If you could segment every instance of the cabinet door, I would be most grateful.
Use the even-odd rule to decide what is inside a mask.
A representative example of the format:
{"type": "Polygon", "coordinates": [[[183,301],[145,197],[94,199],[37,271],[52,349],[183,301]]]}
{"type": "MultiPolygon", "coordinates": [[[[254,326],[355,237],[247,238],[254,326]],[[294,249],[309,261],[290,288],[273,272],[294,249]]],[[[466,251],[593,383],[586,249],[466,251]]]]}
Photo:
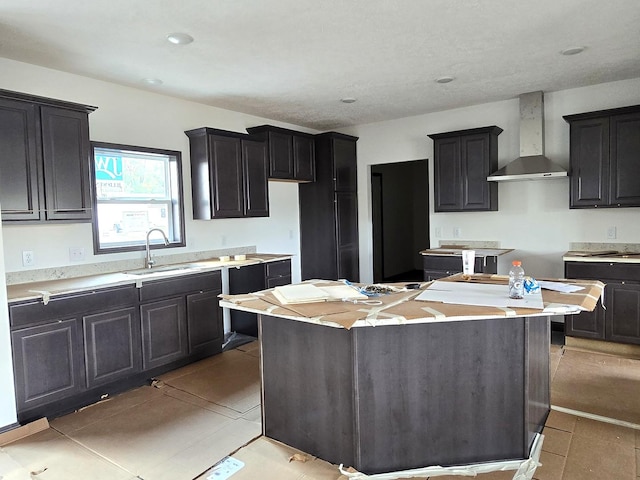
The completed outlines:
{"type": "Polygon", "coordinates": [[[210,172],[210,183],[212,204],[212,218],[235,218],[244,216],[244,197],[241,142],[239,138],[228,137],[220,135],[209,135],[209,150],[211,167],[210,172]]]}
{"type": "Polygon", "coordinates": [[[435,203],[434,208],[435,212],[458,211],[462,208],[461,200],[462,196],[462,184],[460,168],[460,142],[458,137],[453,138],[448,138],[434,141],[434,197],[435,203]]]}
{"type": "Polygon", "coordinates": [[[605,318],[604,311],[599,301],[596,307],[592,312],[582,312],[578,314],[570,315],[565,316],[565,334],[569,336],[597,339],[605,339],[605,318]]]}
{"type": "Polygon", "coordinates": [[[0,99],[0,202],[2,209],[2,220],[40,220],[39,201],[39,192],[41,188],[38,182],[39,146],[38,137],[38,110],[35,104],[4,99],[0,99]]]}
{"type": "Polygon", "coordinates": [[[355,193],[343,192],[336,192],[335,199],[336,237],[338,267],[337,272],[337,279],[347,279],[354,282],[359,282],[359,262],[358,237],[357,196],[355,193]]]}
{"type": "Polygon", "coordinates": [[[46,214],[48,220],[91,220],[91,199],[90,192],[91,184],[89,164],[90,156],[88,114],[59,108],[42,106],[41,110],[42,136],[46,214]]]}
{"type": "Polygon", "coordinates": [[[425,282],[431,281],[446,277],[459,272],[444,271],[438,270],[429,270],[423,269],[423,277],[425,282]]]}
{"type": "Polygon", "coordinates": [[[17,410],[21,411],[62,399],[82,391],[84,386],[84,374],[82,349],[82,340],[76,318],[69,318],[55,323],[11,331],[17,406],[17,410]]]}
{"type": "Polygon", "coordinates": [[[489,161],[490,157],[490,137],[487,133],[460,137],[460,171],[462,191],[461,206],[462,210],[497,210],[497,201],[491,202],[493,191],[497,189],[497,183],[487,181],[487,176],[491,174],[489,161]]]}
{"type": "Polygon", "coordinates": [[[140,326],[136,309],[132,307],[123,309],[85,316],[83,317],[85,352],[86,380],[89,388],[123,378],[141,371],[141,351],[140,326]]]}
{"type": "Polygon", "coordinates": [[[184,296],[140,305],[142,329],[143,369],[147,370],[156,367],[181,359],[187,355],[186,309],[184,296]]]}
{"type": "Polygon", "coordinates": [[[605,297],[605,304],[607,308],[605,316],[606,320],[606,326],[605,339],[613,341],[627,343],[640,344],[640,284],[630,284],[610,282],[606,286],[605,297]]]}
{"type": "Polygon", "coordinates": [[[356,142],[348,139],[338,138],[332,138],[333,158],[333,164],[334,186],[334,191],[351,192],[357,192],[357,167],[356,142]]]}
{"type": "Polygon", "coordinates": [[[244,216],[249,217],[265,217],[269,216],[268,182],[268,162],[266,144],[261,141],[242,139],[242,158],[244,173],[244,216]]]}
{"type": "Polygon", "coordinates": [[[189,295],[186,297],[187,309],[187,323],[189,355],[198,355],[202,356],[215,354],[222,352],[223,334],[222,312],[219,303],[218,295],[221,291],[208,291],[189,295]]]}
{"type": "Polygon", "coordinates": [[[293,150],[292,135],[280,132],[268,131],[269,145],[269,177],[279,179],[293,179],[294,175],[293,158],[293,150]]]}
{"type": "Polygon", "coordinates": [[[315,181],[315,149],[314,142],[312,137],[301,136],[293,135],[294,167],[294,179],[300,181],[307,181],[311,182],[315,181]]]}
{"type": "Polygon", "coordinates": [[[222,311],[218,297],[220,290],[196,293],[187,296],[187,333],[189,340],[189,355],[211,355],[222,352],[222,340],[223,334],[222,315],[222,311]]]}
{"type": "Polygon", "coordinates": [[[585,119],[572,122],[570,128],[570,208],[604,206],[609,204],[609,187],[610,181],[609,158],[609,122],[608,118],[585,119]]]}
{"type": "MultiPolygon", "coordinates": [[[[229,269],[229,294],[240,294],[260,291],[265,289],[265,264],[256,264],[242,267],[229,269]]],[[[231,324],[231,331],[256,337],[258,336],[257,317],[256,313],[245,312],[237,310],[231,310],[230,314],[231,324]]]]}
{"type": "Polygon", "coordinates": [[[615,115],[610,118],[610,134],[611,142],[610,147],[611,173],[610,190],[611,188],[610,203],[617,206],[640,206],[640,183],[638,179],[640,175],[640,113],[615,115]]]}

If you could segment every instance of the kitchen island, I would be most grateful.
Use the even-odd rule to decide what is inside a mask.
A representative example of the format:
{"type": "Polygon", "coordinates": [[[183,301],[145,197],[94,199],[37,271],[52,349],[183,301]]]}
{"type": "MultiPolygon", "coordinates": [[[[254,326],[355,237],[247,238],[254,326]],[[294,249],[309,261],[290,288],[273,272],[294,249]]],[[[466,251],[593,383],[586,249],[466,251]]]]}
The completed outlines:
{"type": "MultiPolygon", "coordinates": [[[[415,300],[422,290],[402,291],[379,297],[380,305],[342,302],[281,305],[269,290],[252,295],[222,297],[224,306],[256,312],[260,315],[262,374],[263,434],[333,463],[349,465],[366,474],[397,471],[434,465],[455,465],[529,458],[534,439],[541,431],[549,411],[549,315],[558,311],[575,312],[593,308],[602,291],[601,282],[576,282],[583,286],[583,293],[568,295],[550,291],[543,294],[545,310],[448,304],[415,300]]],[[[506,293],[506,278],[494,275],[473,275],[473,280],[504,283],[506,293]]],[[[317,286],[336,282],[315,281],[317,286]]],[[[463,281],[461,275],[449,278],[463,281]]]]}

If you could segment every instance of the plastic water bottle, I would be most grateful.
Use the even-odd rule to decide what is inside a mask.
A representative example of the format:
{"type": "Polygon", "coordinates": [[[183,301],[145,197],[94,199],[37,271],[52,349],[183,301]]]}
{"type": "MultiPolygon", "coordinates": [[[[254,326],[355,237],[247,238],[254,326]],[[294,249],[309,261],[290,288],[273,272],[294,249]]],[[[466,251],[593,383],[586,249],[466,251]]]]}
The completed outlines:
{"type": "Polygon", "coordinates": [[[522,299],[524,295],[524,279],[525,273],[521,265],[521,261],[517,260],[512,261],[512,266],[509,272],[509,297],[513,299],[522,299]]]}

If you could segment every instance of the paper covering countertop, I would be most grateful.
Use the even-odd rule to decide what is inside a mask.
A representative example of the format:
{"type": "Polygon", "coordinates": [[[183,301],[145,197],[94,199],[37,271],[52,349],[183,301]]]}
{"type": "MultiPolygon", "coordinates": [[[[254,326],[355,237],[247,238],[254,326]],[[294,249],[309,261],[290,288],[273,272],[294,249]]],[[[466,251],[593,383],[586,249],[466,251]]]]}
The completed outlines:
{"type": "MultiPolygon", "coordinates": [[[[548,290],[542,290],[544,310],[525,308],[451,304],[432,301],[415,300],[432,282],[422,283],[420,289],[402,291],[370,298],[381,303],[376,305],[343,301],[329,301],[284,305],[279,302],[271,289],[248,294],[234,295],[221,295],[221,306],[255,313],[281,317],[334,327],[345,328],[436,322],[472,320],[516,316],[561,315],[593,310],[604,290],[604,285],[601,281],[585,280],[564,280],[550,279],[559,282],[584,287],[575,293],[565,293],[548,290]]],[[[439,281],[445,281],[496,284],[505,286],[505,296],[507,294],[508,277],[501,275],[479,274],[468,276],[458,274],[439,281]]],[[[322,280],[308,280],[307,282],[322,285],[340,284],[341,282],[322,280]]],[[[393,284],[400,287],[405,284],[393,284]]]]}

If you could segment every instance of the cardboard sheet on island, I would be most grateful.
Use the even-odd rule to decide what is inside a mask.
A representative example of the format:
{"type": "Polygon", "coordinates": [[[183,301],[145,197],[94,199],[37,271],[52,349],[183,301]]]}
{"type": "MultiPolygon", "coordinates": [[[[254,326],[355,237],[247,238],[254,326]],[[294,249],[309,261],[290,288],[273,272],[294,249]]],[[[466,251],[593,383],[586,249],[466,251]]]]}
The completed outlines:
{"type": "MultiPolygon", "coordinates": [[[[256,313],[282,317],[330,326],[345,328],[431,322],[467,320],[528,315],[559,315],[593,310],[603,293],[604,284],[598,281],[586,280],[548,279],[554,281],[582,287],[582,289],[572,293],[559,292],[543,289],[542,294],[544,309],[501,307],[484,305],[470,305],[416,300],[417,296],[430,286],[433,282],[423,282],[418,290],[406,290],[374,297],[364,302],[324,301],[320,302],[282,305],[272,293],[273,289],[242,295],[220,295],[224,306],[256,313]]],[[[443,281],[494,284],[508,286],[508,276],[483,274],[466,275],[458,274],[439,280],[443,281]]],[[[325,285],[338,285],[342,282],[322,280],[308,280],[307,282],[325,285]]],[[[401,289],[405,285],[401,284],[390,284],[401,289]]]]}

